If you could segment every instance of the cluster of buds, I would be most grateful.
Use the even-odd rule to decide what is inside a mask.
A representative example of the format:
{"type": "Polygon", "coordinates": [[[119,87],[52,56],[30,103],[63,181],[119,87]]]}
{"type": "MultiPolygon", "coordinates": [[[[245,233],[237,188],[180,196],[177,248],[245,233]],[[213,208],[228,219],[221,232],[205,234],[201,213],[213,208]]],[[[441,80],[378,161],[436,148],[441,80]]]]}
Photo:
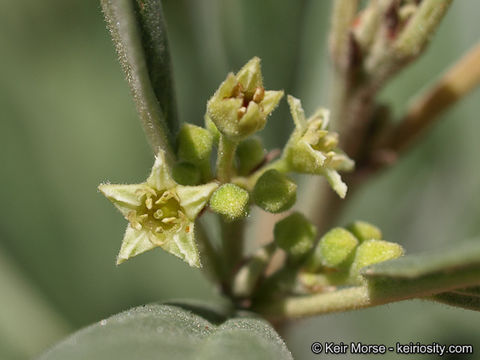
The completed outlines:
{"type": "MultiPolygon", "coordinates": [[[[292,96],[287,96],[295,127],[281,158],[272,163],[267,160],[261,140],[253,135],[264,127],[267,118],[278,104],[284,92],[264,90],[259,58],[254,57],[236,75],[230,73],[207,104],[205,128],[190,124],[184,124],[177,137],[176,161],[172,166],[168,165],[161,150],[157,156],[150,175],[144,183],[131,185],[101,184],[99,189],[121,212],[129,222],[118,258],[119,263],[153,248],[158,247],[181,258],[192,266],[201,267],[200,258],[194,236],[195,220],[204,209],[208,209],[220,215],[227,221],[234,221],[248,215],[250,205],[254,203],[267,212],[280,213],[289,210],[296,201],[297,185],[288,173],[305,173],[325,176],[333,188],[342,198],[346,194],[346,185],[341,181],[338,171],[353,169],[353,161],[338,148],[338,135],[328,130],[328,110],[320,109],[312,116],[306,120],[300,101],[292,96]],[[212,149],[218,147],[216,171],[212,171],[212,149]],[[225,177],[218,176],[220,166],[229,167],[225,177]]],[[[288,261],[293,264],[303,264],[313,271],[317,271],[318,265],[335,267],[345,260],[358,245],[359,237],[345,230],[327,234],[314,249],[316,229],[301,213],[294,213],[275,225],[275,244],[289,254],[288,261]],[[343,250],[333,251],[332,242],[343,250]]],[[[365,263],[363,257],[352,264],[365,263]]]]}

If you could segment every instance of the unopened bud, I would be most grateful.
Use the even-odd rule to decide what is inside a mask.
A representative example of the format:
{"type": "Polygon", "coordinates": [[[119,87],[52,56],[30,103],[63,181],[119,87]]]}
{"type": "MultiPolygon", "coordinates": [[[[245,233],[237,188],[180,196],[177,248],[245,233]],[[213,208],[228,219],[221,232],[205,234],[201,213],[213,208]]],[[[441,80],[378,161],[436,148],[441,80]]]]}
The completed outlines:
{"type": "Polygon", "coordinates": [[[274,230],[274,239],[277,245],[284,250],[285,250],[289,257],[294,262],[298,262],[312,249],[317,231],[314,225],[303,215],[300,213],[296,212],[276,223],[274,230]]]}
{"type": "Polygon", "coordinates": [[[287,176],[274,169],[272,169],[265,172],[257,181],[253,191],[253,197],[256,204],[267,212],[274,213],[279,213],[288,210],[295,204],[297,185],[287,176]]]}
{"type": "Polygon", "coordinates": [[[238,186],[230,183],[227,183],[218,188],[213,194],[210,199],[210,208],[215,212],[224,216],[227,220],[232,221],[246,216],[248,213],[249,193],[245,190],[238,186]]]}

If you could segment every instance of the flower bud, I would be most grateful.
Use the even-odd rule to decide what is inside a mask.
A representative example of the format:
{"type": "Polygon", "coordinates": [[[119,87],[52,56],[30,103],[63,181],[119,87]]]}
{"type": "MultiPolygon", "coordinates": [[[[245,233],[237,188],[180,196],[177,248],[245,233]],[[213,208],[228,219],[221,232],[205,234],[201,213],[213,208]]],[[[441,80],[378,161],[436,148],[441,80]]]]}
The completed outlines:
{"type": "Polygon", "coordinates": [[[227,183],[218,188],[213,194],[210,199],[210,208],[215,212],[224,216],[227,220],[232,221],[244,217],[248,214],[249,194],[247,191],[236,185],[229,183],[227,183]]]}
{"type": "Polygon", "coordinates": [[[287,176],[274,169],[272,169],[265,172],[256,182],[253,192],[253,198],[256,204],[264,210],[271,213],[279,213],[288,210],[295,204],[297,185],[287,176]]]}
{"type": "Polygon", "coordinates": [[[194,164],[198,162],[202,162],[210,159],[210,157],[213,145],[213,137],[209,131],[201,127],[190,124],[184,124],[180,130],[178,137],[178,154],[179,158],[186,161],[194,164]]]}
{"type": "Polygon", "coordinates": [[[306,270],[313,272],[319,271],[322,267],[335,268],[340,268],[344,267],[353,254],[355,249],[358,244],[358,241],[352,233],[342,228],[334,228],[325,234],[318,243],[314,251],[309,257],[306,262],[306,270]]]}
{"type": "Polygon", "coordinates": [[[361,242],[372,239],[378,240],[382,240],[382,233],[380,229],[374,225],[367,222],[361,221],[355,221],[348,226],[347,229],[356,236],[357,239],[361,242]]]}
{"type": "Polygon", "coordinates": [[[172,171],[172,176],[175,181],[179,184],[184,185],[196,185],[200,184],[201,180],[201,173],[199,168],[193,164],[184,161],[180,161],[173,166],[172,171]]]}
{"type": "Polygon", "coordinates": [[[283,95],[283,91],[265,91],[263,84],[259,57],[253,57],[236,75],[230,73],[207,104],[207,115],[213,122],[219,131],[225,136],[233,141],[239,141],[264,128],[268,116],[278,104],[283,95]]]}
{"type": "Polygon", "coordinates": [[[294,262],[300,261],[312,248],[317,232],[315,227],[302,213],[295,212],[275,224],[274,231],[274,239],[277,245],[284,250],[285,250],[289,258],[294,262]]]}
{"type": "Polygon", "coordinates": [[[350,275],[351,281],[358,283],[362,281],[362,278],[359,271],[364,267],[385,261],[397,258],[403,255],[404,251],[403,247],[398,244],[381,240],[370,239],[363,242],[357,247],[355,257],[350,269],[350,275]]]}
{"type": "Polygon", "coordinates": [[[259,165],[261,164],[265,157],[265,151],[261,139],[257,137],[254,137],[243,140],[238,146],[236,152],[237,162],[237,166],[238,174],[242,176],[246,176],[259,165]]]}

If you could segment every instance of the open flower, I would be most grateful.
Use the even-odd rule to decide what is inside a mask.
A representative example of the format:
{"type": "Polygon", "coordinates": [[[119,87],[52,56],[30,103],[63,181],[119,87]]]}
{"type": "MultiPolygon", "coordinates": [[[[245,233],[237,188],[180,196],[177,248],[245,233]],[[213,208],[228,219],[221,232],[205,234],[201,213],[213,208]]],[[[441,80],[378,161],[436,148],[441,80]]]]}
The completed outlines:
{"type": "Polygon", "coordinates": [[[283,95],[283,91],[266,91],[263,86],[262,76],[260,66],[260,58],[254,57],[235,75],[231,72],[209,101],[207,105],[207,115],[223,135],[232,140],[239,141],[260,130],[264,127],[268,116],[278,104],[283,95]]]}
{"type": "Polygon", "coordinates": [[[129,222],[123,240],[117,260],[117,265],[130,258],[157,247],[161,247],[166,251],[181,258],[191,266],[200,267],[200,260],[194,236],[194,221],[209,199],[214,190],[219,186],[215,183],[210,183],[198,186],[186,186],[178,185],[172,178],[169,169],[166,164],[163,151],[160,151],[156,159],[150,174],[145,183],[127,185],[101,184],[98,189],[115,205],[129,222]]]}
{"type": "Polygon", "coordinates": [[[344,198],[346,194],[347,188],[337,171],[349,171],[353,169],[354,163],[347,155],[337,148],[338,144],[338,134],[327,130],[329,121],[329,110],[322,108],[318,109],[310,118],[306,119],[300,100],[294,97],[289,95],[288,98],[290,109],[295,125],[295,129],[290,138],[285,150],[284,156],[292,170],[303,173],[315,174],[319,174],[324,176],[335,191],[340,197],[344,198]]]}

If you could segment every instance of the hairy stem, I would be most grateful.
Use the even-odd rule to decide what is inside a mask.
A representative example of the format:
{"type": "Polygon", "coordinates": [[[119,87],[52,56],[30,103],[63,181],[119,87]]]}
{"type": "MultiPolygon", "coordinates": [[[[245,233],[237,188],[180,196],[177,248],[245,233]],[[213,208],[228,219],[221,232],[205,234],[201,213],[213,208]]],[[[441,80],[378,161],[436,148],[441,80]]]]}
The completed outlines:
{"type": "Polygon", "coordinates": [[[393,133],[393,138],[387,146],[396,152],[402,150],[407,146],[445,111],[468,94],[480,84],[480,44],[477,44],[440,78],[437,83],[414,101],[409,107],[404,118],[393,133]]]}
{"type": "Polygon", "coordinates": [[[216,283],[220,282],[221,278],[222,268],[219,255],[217,251],[212,244],[205,229],[204,225],[201,221],[197,221],[195,225],[196,240],[201,256],[202,269],[205,273],[212,281],[216,283]]]}
{"type": "Polygon", "coordinates": [[[243,258],[244,244],[244,236],[245,220],[242,219],[230,222],[222,218],[220,219],[221,225],[221,233],[223,254],[222,258],[223,262],[223,283],[224,291],[227,295],[231,295],[232,291],[231,286],[232,286],[233,278],[240,264],[240,260],[243,258]]]}
{"type": "Polygon", "coordinates": [[[238,143],[230,140],[221,134],[219,142],[217,161],[217,177],[220,182],[224,183],[229,182],[232,177],[233,173],[233,165],[235,153],[238,143]]]}
{"type": "Polygon", "coordinates": [[[356,14],[358,6],[358,0],[336,0],[333,5],[331,20],[332,19],[330,31],[330,50],[334,61],[338,68],[342,68],[346,66],[348,59],[349,34],[351,25],[356,14]]]}

